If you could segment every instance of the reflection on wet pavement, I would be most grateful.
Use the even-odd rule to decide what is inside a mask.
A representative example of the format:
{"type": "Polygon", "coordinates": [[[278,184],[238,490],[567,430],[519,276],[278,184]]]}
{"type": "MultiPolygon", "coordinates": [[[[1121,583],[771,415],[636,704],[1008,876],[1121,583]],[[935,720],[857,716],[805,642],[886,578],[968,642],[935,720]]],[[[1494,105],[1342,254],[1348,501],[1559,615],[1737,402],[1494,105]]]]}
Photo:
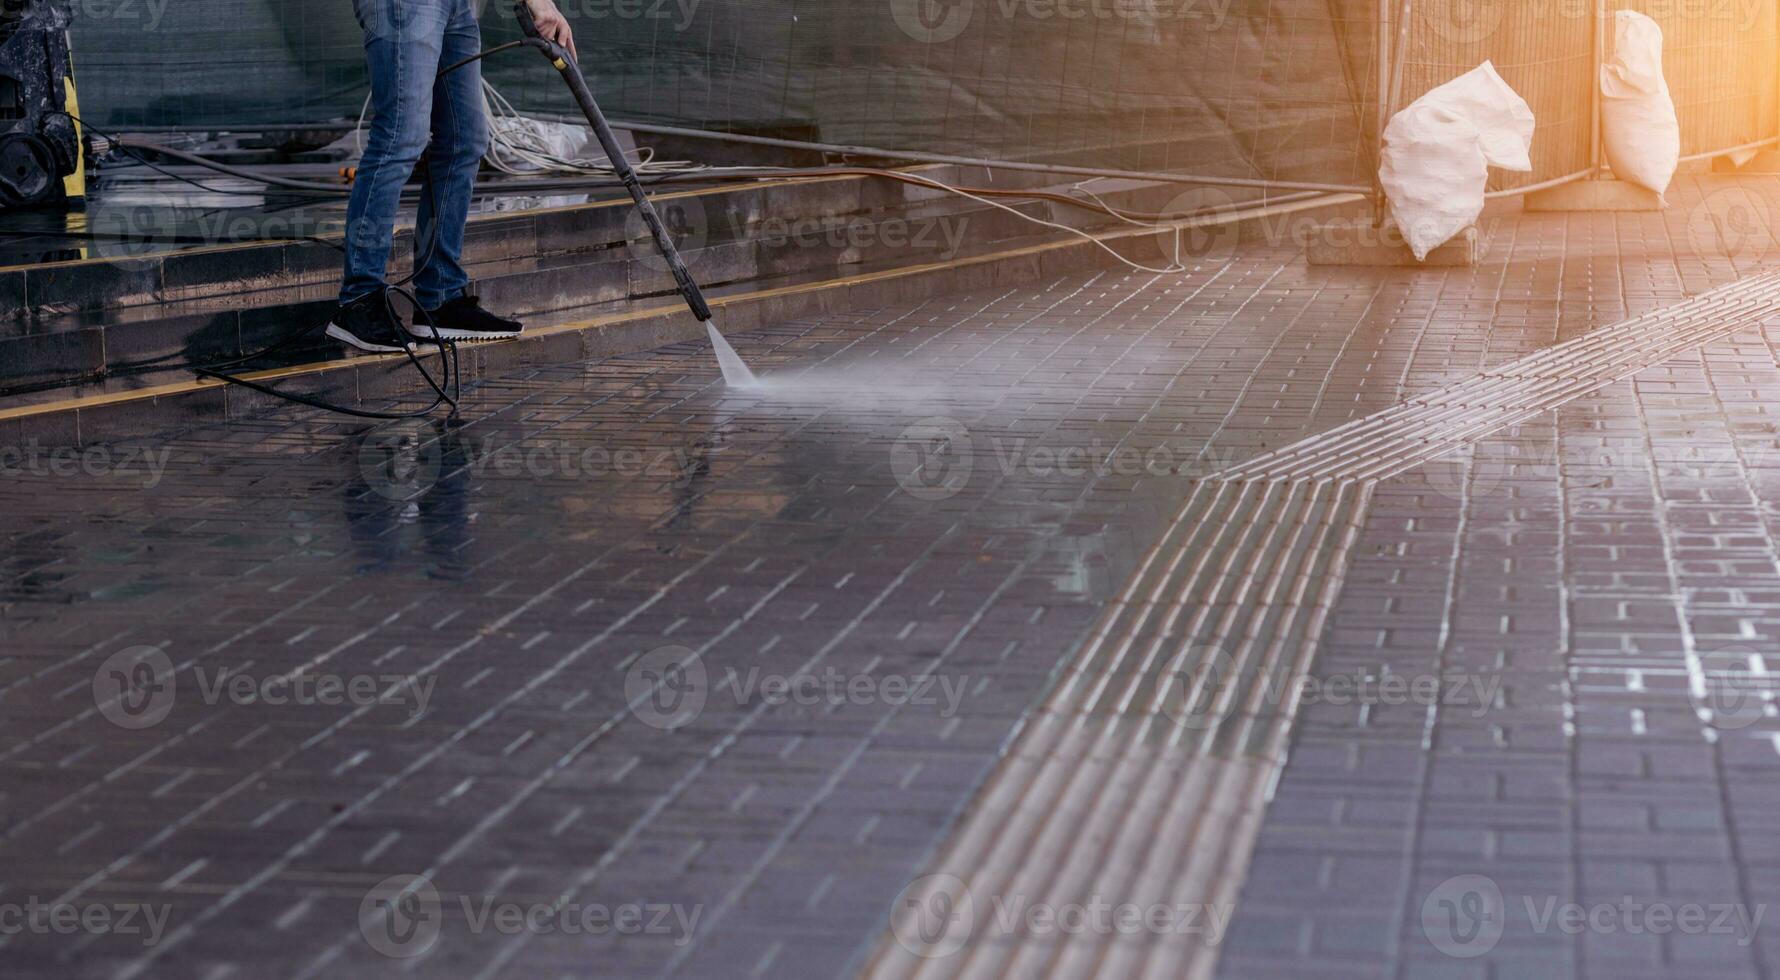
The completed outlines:
{"type": "MultiPolygon", "coordinates": [[[[166,911],[163,933],[7,938],[8,975],[369,975],[842,976],[861,967],[888,933],[888,910],[940,849],[1096,622],[1202,477],[1529,352],[1738,275],[1733,265],[1678,266],[1670,248],[1639,250],[1635,229],[1557,218],[1499,228],[1487,266],[1431,273],[1308,269],[1295,251],[1261,247],[1177,276],[1095,274],[796,321],[732,338],[767,383],[762,390],[726,390],[705,343],[519,373],[475,385],[458,420],[370,423],[297,410],[72,456],[33,446],[0,460],[0,680],[6,892],[80,908],[136,904],[166,911]],[[1552,261],[1611,240],[1600,262],[1552,261]],[[497,929],[502,908],[537,925],[497,929]]],[[[1457,539],[1499,565],[1504,506],[1466,476],[1411,495],[1398,476],[1380,487],[1328,634],[1343,657],[1364,659],[1381,621],[1402,622],[1404,647],[1458,657],[1473,648],[1438,641],[1457,539]]],[[[1401,828],[1411,805],[1391,786],[1345,804],[1351,835],[1304,829],[1325,796],[1423,771],[1412,747],[1318,749],[1316,739],[1370,738],[1314,711],[1249,876],[1256,898],[1231,923],[1230,968],[1261,976],[1297,954],[1263,942],[1292,906],[1275,846],[1359,847],[1375,823],[1401,828]],[[1353,763],[1332,787],[1332,753],[1353,763]]],[[[1612,388],[1565,424],[1615,426],[1630,408],[1612,388]]],[[[1501,622],[1484,595],[1457,625],[1501,622]]],[[[1354,885],[1400,894],[1354,871],[1316,894],[1354,885]]]]}

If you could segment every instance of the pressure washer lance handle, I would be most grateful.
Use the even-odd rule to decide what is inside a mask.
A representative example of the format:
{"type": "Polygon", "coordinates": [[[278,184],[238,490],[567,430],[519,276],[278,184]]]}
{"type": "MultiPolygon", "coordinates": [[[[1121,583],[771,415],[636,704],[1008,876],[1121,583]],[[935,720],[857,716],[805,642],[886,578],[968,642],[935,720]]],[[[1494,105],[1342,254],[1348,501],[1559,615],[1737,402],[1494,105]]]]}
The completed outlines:
{"type": "Polygon", "coordinates": [[[657,248],[669,266],[678,288],[695,317],[702,322],[711,320],[712,315],[699,287],[672,242],[659,215],[651,203],[570,53],[559,44],[541,35],[526,0],[516,0],[515,11],[522,30],[528,38],[541,43],[536,45],[564,78],[616,173],[629,192],[653,237],[657,248]]]}

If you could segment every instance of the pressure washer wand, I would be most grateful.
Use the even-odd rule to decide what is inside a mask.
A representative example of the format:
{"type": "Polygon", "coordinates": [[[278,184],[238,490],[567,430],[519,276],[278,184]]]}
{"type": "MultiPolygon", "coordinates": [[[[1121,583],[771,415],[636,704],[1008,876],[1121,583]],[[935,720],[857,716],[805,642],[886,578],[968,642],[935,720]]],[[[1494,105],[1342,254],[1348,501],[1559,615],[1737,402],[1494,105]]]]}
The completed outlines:
{"type": "Polygon", "coordinates": [[[559,44],[542,36],[525,0],[516,0],[515,13],[530,45],[545,54],[567,83],[617,175],[629,192],[654,238],[656,246],[669,266],[680,292],[696,318],[702,322],[710,322],[712,315],[699,286],[693,278],[668,235],[660,217],[651,203],[570,53],[559,44]]]}

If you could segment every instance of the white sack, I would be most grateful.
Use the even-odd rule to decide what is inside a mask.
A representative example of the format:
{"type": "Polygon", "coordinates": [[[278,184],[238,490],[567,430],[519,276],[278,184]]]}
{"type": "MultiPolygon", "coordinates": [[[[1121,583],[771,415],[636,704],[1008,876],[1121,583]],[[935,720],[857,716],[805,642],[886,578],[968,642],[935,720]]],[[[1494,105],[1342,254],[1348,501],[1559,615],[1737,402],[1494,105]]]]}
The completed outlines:
{"type": "Polygon", "coordinates": [[[1647,15],[1628,10],[1616,12],[1614,58],[1601,67],[1603,143],[1608,162],[1617,178],[1648,188],[1659,195],[1664,194],[1679,163],[1680,137],[1675,107],[1662,72],[1662,32],[1659,25],[1647,15]]]}
{"type": "Polygon", "coordinates": [[[1522,172],[1532,170],[1529,154],[1536,122],[1530,108],[1486,60],[1481,66],[1432,90],[1393,116],[1385,130],[1379,175],[1390,206],[1391,217],[1418,260],[1476,221],[1483,208],[1489,165],[1522,172]]]}

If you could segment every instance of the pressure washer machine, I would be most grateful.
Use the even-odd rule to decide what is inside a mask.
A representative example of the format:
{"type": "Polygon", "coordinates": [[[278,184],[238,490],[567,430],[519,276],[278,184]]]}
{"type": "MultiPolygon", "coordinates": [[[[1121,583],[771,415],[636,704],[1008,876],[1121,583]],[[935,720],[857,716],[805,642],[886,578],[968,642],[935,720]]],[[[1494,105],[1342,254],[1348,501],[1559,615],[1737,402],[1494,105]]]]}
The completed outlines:
{"type": "Polygon", "coordinates": [[[63,0],[0,0],[0,208],[15,208],[63,202],[82,195],[81,139],[77,128],[68,29],[70,16],[63,0]]]}

